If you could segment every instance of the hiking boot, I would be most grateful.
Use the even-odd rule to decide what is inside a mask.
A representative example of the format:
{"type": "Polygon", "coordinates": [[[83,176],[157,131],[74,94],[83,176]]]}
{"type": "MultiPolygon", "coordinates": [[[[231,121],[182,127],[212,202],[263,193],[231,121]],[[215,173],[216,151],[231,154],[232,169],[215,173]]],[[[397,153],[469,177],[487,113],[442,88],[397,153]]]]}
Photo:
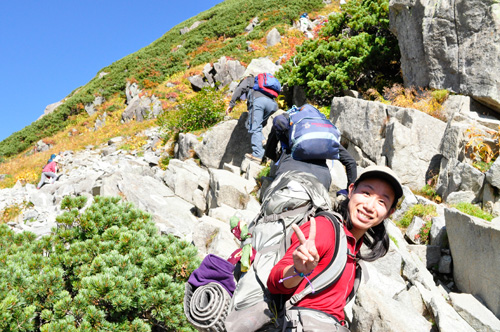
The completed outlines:
{"type": "Polygon", "coordinates": [[[262,162],[262,159],[254,156],[251,154],[247,153],[246,155],[245,153],[245,158],[246,158],[259,164],[262,162]]]}

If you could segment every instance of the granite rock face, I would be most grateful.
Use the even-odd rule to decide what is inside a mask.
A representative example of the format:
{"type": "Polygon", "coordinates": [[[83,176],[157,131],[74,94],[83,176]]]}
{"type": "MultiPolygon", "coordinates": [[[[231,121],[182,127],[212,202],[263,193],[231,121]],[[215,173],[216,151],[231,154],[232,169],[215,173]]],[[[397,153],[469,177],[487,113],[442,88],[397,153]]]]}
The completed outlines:
{"type": "Polygon", "coordinates": [[[405,86],[412,86],[429,87],[437,89],[447,89],[456,93],[470,96],[494,110],[500,113],[500,4],[494,0],[390,0],[390,21],[391,29],[398,38],[401,54],[401,63],[405,86]]]}

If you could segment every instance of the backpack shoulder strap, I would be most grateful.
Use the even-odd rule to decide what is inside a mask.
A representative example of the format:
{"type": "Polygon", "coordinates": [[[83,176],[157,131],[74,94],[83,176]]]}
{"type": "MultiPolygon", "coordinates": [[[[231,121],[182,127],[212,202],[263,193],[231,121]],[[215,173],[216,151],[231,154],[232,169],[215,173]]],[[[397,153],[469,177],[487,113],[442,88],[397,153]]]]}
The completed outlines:
{"type": "Polygon", "coordinates": [[[317,215],[325,216],[333,225],[335,233],[335,246],[333,258],[325,269],[320,273],[310,280],[310,283],[301,292],[296,294],[289,299],[287,307],[290,307],[296,304],[306,296],[312,293],[313,289],[316,294],[326,289],[338,281],[344,270],[347,260],[348,249],[346,236],[341,222],[342,218],[338,213],[322,211],[317,215]]]}
{"type": "Polygon", "coordinates": [[[363,278],[363,268],[365,271],[365,281],[363,282],[366,282],[368,278],[367,271],[366,267],[365,266],[364,261],[360,260],[358,260],[356,266],[356,270],[354,283],[353,288],[348,296],[346,300],[346,305],[354,298],[361,283],[363,278]]]}

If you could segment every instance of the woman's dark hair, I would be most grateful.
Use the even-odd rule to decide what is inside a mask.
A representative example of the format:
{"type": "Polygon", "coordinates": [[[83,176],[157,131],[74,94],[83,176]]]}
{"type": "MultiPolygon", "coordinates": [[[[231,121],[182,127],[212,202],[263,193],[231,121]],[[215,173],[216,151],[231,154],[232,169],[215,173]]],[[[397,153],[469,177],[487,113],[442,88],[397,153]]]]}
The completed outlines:
{"type": "MultiPolygon", "coordinates": [[[[383,221],[380,224],[371,228],[364,234],[363,238],[363,242],[370,250],[369,254],[363,255],[359,252],[357,256],[359,258],[366,261],[373,261],[384,256],[388,252],[389,248],[389,238],[383,221]]],[[[349,211],[348,206],[350,199],[346,198],[338,207],[338,211],[341,215],[348,229],[351,230],[353,227],[351,220],[349,211]]],[[[356,188],[354,186],[353,190],[356,188]]]]}

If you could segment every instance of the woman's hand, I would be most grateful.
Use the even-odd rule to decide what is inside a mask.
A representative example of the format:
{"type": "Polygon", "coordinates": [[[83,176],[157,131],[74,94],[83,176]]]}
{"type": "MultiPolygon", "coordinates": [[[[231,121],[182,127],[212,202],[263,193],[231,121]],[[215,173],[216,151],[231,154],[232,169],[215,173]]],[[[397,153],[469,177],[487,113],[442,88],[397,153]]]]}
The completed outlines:
{"type": "Polygon", "coordinates": [[[295,269],[299,273],[308,274],[318,265],[319,259],[319,255],[316,248],[315,244],[316,228],[316,222],[313,216],[310,220],[310,226],[309,237],[306,239],[303,233],[300,228],[296,224],[292,225],[292,227],[300,243],[300,244],[294,251],[292,255],[295,269]]]}

